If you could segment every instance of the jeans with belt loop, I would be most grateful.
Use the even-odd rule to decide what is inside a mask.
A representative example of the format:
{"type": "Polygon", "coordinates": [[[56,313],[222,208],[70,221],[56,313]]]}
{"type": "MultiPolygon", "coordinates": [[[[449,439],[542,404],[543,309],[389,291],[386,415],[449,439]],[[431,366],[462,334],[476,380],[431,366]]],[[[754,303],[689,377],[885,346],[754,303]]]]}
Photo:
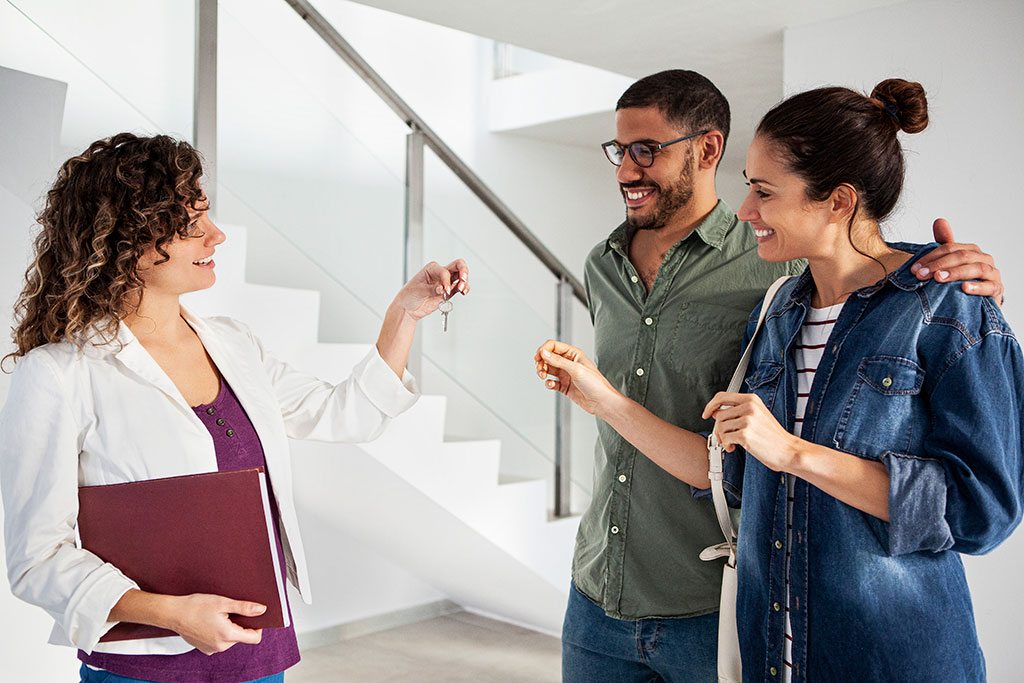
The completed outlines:
{"type": "Polygon", "coordinates": [[[682,618],[644,618],[633,621],[617,619],[606,615],[604,611],[576,588],[573,583],[563,625],[562,642],[562,683],[715,683],[717,679],[717,655],[718,613],[682,618]]]}

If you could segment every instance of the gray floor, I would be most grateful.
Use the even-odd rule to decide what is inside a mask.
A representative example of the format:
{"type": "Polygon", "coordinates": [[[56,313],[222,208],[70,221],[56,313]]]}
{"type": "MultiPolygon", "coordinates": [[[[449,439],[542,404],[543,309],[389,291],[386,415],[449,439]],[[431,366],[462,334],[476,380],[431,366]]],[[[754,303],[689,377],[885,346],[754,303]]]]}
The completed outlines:
{"type": "Polygon", "coordinates": [[[560,644],[557,638],[464,612],[448,615],[304,651],[301,662],[286,673],[286,683],[387,683],[396,682],[427,683],[557,683],[560,679],[560,644]]]}

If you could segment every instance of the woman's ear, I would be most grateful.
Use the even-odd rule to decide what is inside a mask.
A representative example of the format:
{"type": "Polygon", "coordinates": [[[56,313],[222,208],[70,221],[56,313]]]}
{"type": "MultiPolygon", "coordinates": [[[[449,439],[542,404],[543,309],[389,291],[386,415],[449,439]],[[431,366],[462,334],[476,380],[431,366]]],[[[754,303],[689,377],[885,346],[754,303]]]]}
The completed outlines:
{"type": "Polygon", "coordinates": [[[856,211],[858,203],[858,197],[857,192],[853,186],[844,183],[836,187],[830,195],[828,200],[832,223],[845,223],[852,219],[856,211]]]}

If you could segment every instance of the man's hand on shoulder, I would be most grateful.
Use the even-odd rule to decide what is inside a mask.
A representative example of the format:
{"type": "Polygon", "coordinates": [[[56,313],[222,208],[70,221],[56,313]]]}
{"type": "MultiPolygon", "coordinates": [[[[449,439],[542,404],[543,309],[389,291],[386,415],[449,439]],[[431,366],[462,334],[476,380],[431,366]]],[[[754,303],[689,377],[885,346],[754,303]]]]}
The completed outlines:
{"type": "Polygon", "coordinates": [[[948,220],[939,218],[933,224],[934,240],[941,245],[924,256],[910,268],[920,281],[933,278],[941,282],[951,282],[962,281],[961,287],[964,292],[972,295],[991,296],[1002,306],[1004,291],[1000,270],[994,265],[994,258],[980,249],[977,245],[954,242],[952,230],[948,220]]]}

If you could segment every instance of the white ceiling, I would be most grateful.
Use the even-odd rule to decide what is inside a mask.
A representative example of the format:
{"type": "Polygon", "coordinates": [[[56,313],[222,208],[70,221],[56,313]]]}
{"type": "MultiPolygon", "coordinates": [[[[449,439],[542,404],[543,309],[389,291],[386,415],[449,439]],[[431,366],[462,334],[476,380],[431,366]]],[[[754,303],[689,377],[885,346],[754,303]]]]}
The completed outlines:
{"type": "MultiPolygon", "coordinates": [[[[855,14],[904,0],[645,0],[641,2],[622,0],[507,0],[503,2],[476,0],[356,0],[361,3],[636,78],[668,68],[689,68],[708,76],[730,100],[733,117],[733,138],[740,144],[749,139],[760,116],[782,97],[783,59],[783,31],[786,27],[804,25],[855,14]]],[[[607,121],[597,119],[589,123],[602,129],[595,136],[606,137],[612,130],[607,121]]],[[[576,125],[573,129],[589,138],[595,134],[576,125]]],[[[545,131],[533,131],[534,135],[545,136],[545,131]]]]}

